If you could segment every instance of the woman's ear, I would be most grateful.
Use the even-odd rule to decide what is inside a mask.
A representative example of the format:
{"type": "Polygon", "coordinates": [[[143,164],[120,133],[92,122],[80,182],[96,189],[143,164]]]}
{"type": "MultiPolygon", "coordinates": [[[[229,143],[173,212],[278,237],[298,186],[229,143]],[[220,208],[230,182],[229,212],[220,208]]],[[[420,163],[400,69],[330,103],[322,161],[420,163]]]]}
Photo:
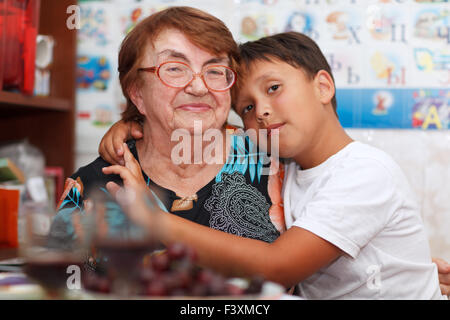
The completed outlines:
{"type": "Polygon", "coordinates": [[[326,104],[331,103],[332,98],[335,96],[335,89],[334,82],[331,76],[328,72],[324,70],[320,70],[316,75],[315,78],[315,82],[316,82],[319,94],[319,98],[322,104],[326,104]]]}
{"type": "Polygon", "coordinates": [[[139,112],[143,115],[145,115],[145,109],[143,100],[142,96],[141,91],[139,88],[136,84],[133,84],[128,90],[128,92],[130,99],[137,108],[139,112]]]}

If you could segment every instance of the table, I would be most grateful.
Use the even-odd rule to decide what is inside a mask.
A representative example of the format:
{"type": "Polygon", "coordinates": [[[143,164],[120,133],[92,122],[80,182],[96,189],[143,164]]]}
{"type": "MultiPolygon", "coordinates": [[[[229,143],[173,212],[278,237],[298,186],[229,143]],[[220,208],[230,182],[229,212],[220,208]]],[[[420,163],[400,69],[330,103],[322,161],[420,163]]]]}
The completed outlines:
{"type": "MultiPolygon", "coordinates": [[[[0,248],[0,262],[3,260],[17,258],[19,255],[19,249],[17,248],[0,248]]],[[[294,296],[286,294],[283,294],[277,299],[282,300],[301,300],[301,298],[294,296]]],[[[42,292],[38,293],[35,292],[36,296],[39,300],[43,298],[39,296],[42,295],[42,292]]],[[[6,271],[2,271],[0,268],[0,274],[3,272],[8,272],[6,271]]],[[[24,297],[19,296],[16,298],[20,299],[24,297]]],[[[34,298],[33,297],[32,294],[30,297],[34,298]]],[[[1,294],[0,297],[1,299],[1,294]]]]}
{"type": "Polygon", "coordinates": [[[8,259],[15,258],[19,256],[19,250],[16,248],[0,248],[0,261],[8,259]]]}
{"type": "Polygon", "coordinates": [[[2,263],[2,261],[13,259],[19,257],[19,249],[15,248],[0,248],[0,273],[3,272],[16,272],[21,271],[21,267],[22,266],[9,263],[7,264],[2,263]]]}

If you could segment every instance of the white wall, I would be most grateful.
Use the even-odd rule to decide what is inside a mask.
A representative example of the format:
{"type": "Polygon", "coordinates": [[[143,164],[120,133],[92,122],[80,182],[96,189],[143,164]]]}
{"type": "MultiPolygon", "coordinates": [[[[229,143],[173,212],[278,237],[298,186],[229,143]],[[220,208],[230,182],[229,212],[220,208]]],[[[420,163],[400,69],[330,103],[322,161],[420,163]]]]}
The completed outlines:
{"type": "Polygon", "coordinates": [[[374,130],[348,129],[347,131],[353,139],[364,142],[380,148],[388,153],[394,158],[404,171],[416,195],[421,208],[421,213],[429,238],[432,255],[436,257],[442,257],[450,261],[450,131],[390,130],[374,130]]]}

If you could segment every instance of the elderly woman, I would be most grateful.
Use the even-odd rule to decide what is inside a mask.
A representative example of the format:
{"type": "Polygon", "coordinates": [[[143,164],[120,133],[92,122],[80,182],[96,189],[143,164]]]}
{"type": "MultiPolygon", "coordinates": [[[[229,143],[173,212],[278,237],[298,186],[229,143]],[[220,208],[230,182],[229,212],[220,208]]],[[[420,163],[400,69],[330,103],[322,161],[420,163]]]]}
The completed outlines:
{"type": "MultiPolygon", "coordinates": [[[[119,77],[123,93],[127,100],[127,107],[122,116],[124,121],[138,120],[143,126],[143,139],[128,141],[128,147],[141,166],[143,176],[153,194],[158,195],[159,205],[163,210],[206,226],[241,236],[271,242],[278,237],[282,228],[282,211],[272,209],[278,216],[272,215],[280,230],[276,228],[269,215],[270,208],[278,205],[279,195],[273,202],[269,196],[268,185],[281,187],[277,177],[262,175],[263,162],[250,160],[253,147],[248,139],[229,133],[225,125],[231,105],[230,89],[236,81],[235,69],[238,57],[236,44],[230,32],[222,21],[202,11],[186,7],[173,7],[150,16],[138,24],[123,41],[119,55],[119,77]],[[183,151],[183,163],[179,164],[174,153],[179,142],[172,139],[174,133],[189,140],[183,151]],[[199,135],[213,128],[224,141],[207,141],[199,135]],[[197,157],[209,148],[215,150],[213,160],[197,157]]],[[[121,178],[116,175],[109,175],[102,169],[111,165],[100,157],[91,163],[81,168],[67,179],[64,193],[50,232],[50,244],[57,246],[70,246],[77,237],[77,217],[85,211],[92,191],[110,189],[121,183],[121,178]]],[[[270,193],[280,195],[279,191],[270,193]]]]}

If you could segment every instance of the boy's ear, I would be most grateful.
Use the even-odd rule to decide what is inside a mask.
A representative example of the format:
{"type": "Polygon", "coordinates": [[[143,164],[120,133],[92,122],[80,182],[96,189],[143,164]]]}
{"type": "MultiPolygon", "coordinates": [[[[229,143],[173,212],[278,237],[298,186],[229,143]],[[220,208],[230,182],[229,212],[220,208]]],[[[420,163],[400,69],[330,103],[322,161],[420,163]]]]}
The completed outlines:
{"type": "Polygon", "coordinates": [[[314,80],[315,80],[319,94],[319,98],[322,104],[326,104],[331,103],[331,101],[335,94],[335,88],[333,80],[331,76],[328,72],[324,70],[320,70],[316,75],[314,80]]]}
{"type": "Polygon", "coordinates": [[[143,115],[145,115],[145,109],[143,100],[142,96],[141,91],[137,85],[135,84],[134,84],[128,89],[128,93],[130,98],[133,103],[137,108],[139,112],[143,115]]]}

